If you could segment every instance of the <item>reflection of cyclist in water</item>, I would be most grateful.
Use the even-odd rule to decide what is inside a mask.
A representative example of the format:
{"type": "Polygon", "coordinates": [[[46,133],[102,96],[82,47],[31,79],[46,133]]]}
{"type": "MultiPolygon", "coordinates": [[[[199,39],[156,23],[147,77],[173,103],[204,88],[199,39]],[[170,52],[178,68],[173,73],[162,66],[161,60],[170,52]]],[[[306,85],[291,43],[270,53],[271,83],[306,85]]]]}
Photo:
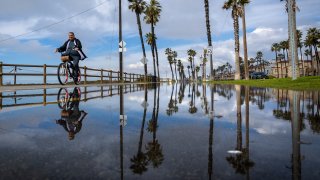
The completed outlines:
{"type": "MultiPolygon", "coordinates": [[[[85,117],[87,114],[86,112],[82,111],[79,110],[80,96],[80,89],[78,88],[74,88],[74,90],[72,94],[68,95],[68,94],[67,90],[65,95],[65,97],[70,97],[66,99],[65,98],[66,104],[71,104],[67,106],[62,106],[64,107],[62,111],[61,112],[61,119],[57,120],[56,123],[61,125],[68,132],[69,140],[73,140],[75,136],[75,134],[79,132],[81,129],[82,125],[82,121],[85,117]]],[[[59,91],[59,96],[61,96],[60,92],[61,93],[63,91],[59,91]]]]}

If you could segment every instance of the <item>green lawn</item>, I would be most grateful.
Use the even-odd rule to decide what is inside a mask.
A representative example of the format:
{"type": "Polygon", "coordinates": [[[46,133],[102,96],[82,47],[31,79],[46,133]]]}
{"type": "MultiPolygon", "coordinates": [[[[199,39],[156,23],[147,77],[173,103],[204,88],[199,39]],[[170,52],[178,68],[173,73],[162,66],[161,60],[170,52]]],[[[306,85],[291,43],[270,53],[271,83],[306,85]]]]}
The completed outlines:
{"type": "Polygon", "coordinates": [[[267,87],[283,89],[304,90],[320,90],[320,76],[308,76],[310,77],[305,77],[297,78],[299,79],[293,81],[291,78],[276,79],[269,79],[249,80],[250,81],[242,80],[222,81],[212,81],[209,83],[220,84],[235,84],[252,86],[259,87],[267,87]]]}

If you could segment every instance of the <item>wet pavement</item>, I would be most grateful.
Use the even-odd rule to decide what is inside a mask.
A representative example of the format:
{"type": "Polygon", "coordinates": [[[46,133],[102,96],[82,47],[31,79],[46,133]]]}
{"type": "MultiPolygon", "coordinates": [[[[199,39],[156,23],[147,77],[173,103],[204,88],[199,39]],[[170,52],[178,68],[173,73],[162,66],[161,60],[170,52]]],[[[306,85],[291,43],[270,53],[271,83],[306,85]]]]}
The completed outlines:
{"type": "Polygon", "coordinates": [[[197,84],[177,84],[145,85],[131,84],[120,89],[117,85],[78,87],[20,90],[0,93],[0,179],[320,179],[320,160],[319,156],[320,146],[319,136],[320,130],[320,91],[297,91],[247,87],[235,85],[218,85],[212,86],[197,84]],[[127,118],[120,119],[120,95],[123,91],[123,111],[127,118]]]}

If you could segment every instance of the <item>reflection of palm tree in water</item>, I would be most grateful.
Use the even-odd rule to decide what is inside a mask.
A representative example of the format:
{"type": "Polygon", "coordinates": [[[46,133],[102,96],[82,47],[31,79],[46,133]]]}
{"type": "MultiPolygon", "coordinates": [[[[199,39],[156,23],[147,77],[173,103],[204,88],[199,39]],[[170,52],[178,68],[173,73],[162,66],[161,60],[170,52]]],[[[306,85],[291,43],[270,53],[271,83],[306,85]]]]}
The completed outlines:
{"type": "MultiPolygon", "coordinates": [[[[137,154],[132,158],[131,159],[132,164],[130,167],[130,169],[134,172],[132,173],[141,174],[146,171],[147,171],[148,160],[146,155],[143,151],[142,153],[142,147],[144,130],[145,120],[146,118],[147,106],[145,106],[144,109],[143,117],[142,122],[140,133],[139,145],[137,154]]],[[[147,103],[148,99],[148,94],[147,85],[145,85],[145,89],[144,93],[145,97],[144,102],[147,103]]]]}
{"type": "Polygon", "coordinates": [[[246,148],[242,148],[242,125],[241,104],[241,98],[240,100],[241,89],[240,85],[236,85],[237,111],[237,143],[236,150],[240,151],[242,153],[236,155],[235,157],[233,156],[226,157],[226,159],[233,167],[236,171],[236,173],[247,174],[247,176],[249,172],[249,168],[253,167],[254,166],[254,162],[250,161],[249,156],[249,109],[247,109],[249,104],[249,92],[248,94],[249,88],[246,88],[246,99],[245,97],[246,105],[246,139],[246,148]]]}
{"type": "Polygon", "coordinates": [[[172,88],[169,104],[168,102],[168,109],[166,111],[167,115],[170,116],[173,114],[174,110],[174,105],[175,103],[173,99],[174,85],[173,83],[172,88]]]}
{"type": "Polygon", "coordinates": [[[184,96],[186,84],[182,81],[182,83],[180,83],[180,86],[178,95],[179,97],[178,96],[179,102],[179,104],[181,104],[184,98],[184,96]]]}
{"type": "MultiPolygon", "coordinates": [[[[61,112],[61,119],[57,120],[56,119],[56,123],[60,125],[68,132],[69,140],[73,140],[76,134],[81,130],[82,126],[82,122],[85,117],[88,114],[82,110],[82,111],[79,110],[80,96],[80,89],[78,88],[74,88],[73,93],[69,94],[70,98],[65,103],[69,105],[63,105],[64,109],[63,108],[61,112]]],[[[63,92],[60,89],[58,96],[59,97],[62,95],[59,93],[63,92]]]]}
{"type": "Polygon", "coordinates": [[[153,140],[147,144],[146,148],[147,152],[146,153],[149,161],[151,161],[153,166],[155,168],[162,164],[164,157],[162,152],[162,148],[157,139],[156,138],[156,132],[158,127],[157,123],[159,111],[159,97],[160,87],[157,87],[154,91],[154,106],[152,115],[152,119],[148,121],[148,127],[147,129],[148,131],[153,133],[153,140]]]}
{"type": "Polygon", "coordinates": [[[190,104],[189,113],[193,114],[197,112],[197,107],[195,105],[196,102],[195,101],[196,94],[195,89],[195,85],[193,82],[192,89],[191,100],[189,104],[189,106],[190,104]]]}

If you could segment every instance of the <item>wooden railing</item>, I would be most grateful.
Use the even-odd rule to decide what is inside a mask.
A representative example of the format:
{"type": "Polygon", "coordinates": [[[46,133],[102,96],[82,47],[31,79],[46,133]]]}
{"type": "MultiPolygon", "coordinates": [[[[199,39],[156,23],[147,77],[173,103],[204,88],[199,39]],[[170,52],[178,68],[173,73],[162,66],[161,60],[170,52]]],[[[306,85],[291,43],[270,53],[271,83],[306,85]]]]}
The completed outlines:
{"type": "MultiPolygon", "coordinates": [[[[17,76],[34,76],[43,77],[43,80],[41,84],[48,84],[47,81],[47,77],[50,76],[56,76],[57,78],[57,73],[48,73],[51,72],[55,72],[58,67],[57,65],[36,65],[14,64],[4,64],[0,61],[0,86],[1,86],[5,85],[3,81],[4,77],[7,76],[13,76],[13,85],[18,85],[17,80],[17,76]],[[31,72],[33,73],[19,73],[16,71],[20,70],[24,70],[20,68],[33,68],[38,70],[31,72]],[[4,72],[4,67],[10,67],[13,69],[9,72],[4,72]],[[48,68],[55,68],[55,71],[48,71],[48,68]]],[[[89,67],[83,66],[85,67],[80,67],[81,73],[81,78],[83,83],[85,84],[90,83],[87,78],[97,78],[96,83],[98,82],[102,84],[103,83],[107,83],[120,82],[120,72],[116,71],[101,69],[87,68],[89,67]],[[96,74],[91,74],[94,73],[96,74]]],[[[124,72],[123,74],[123,78],[124,82],[143,82],[144,80],[145,75],[124,72]]],[[[148,83],[152,81],[152,76],[148,75],[146,79],[148,83]]],[[[58,80],[57,83],[55,84],[58,84],[58,80]]]]}
{"type": "MultiPolygon", "coordinates": [[[[50,104],[57,104],[57,98],[59,89],[55,90],[57,91],[53,93],[47,93],[47,89],[41,89],[42,92],[34,93],[33,94],[28,91],[28,93],[24,94],[18,94],[15,92],[10,92],[12,94],[8,94],[9,92],[0,92],[0,110],[3,108],[17,107],[26,106],[33,106],[42,105],[44,106],[50,104]],[[19,101],[23,98],[24,102],[25,102],[26,98],[37,98],[42,97],[40,102],[38,101],[32,102],[32,99],[28,99],[28,103],[19,103],[19,101]],[[13,101],[13,103],[8,104],[8,99],[14,100],[13,101]],[[54,100],[48,101],[47,100],[51,98],[49,97],[54,97],[54,100]]],[[[93,99],[109,97],[120,94],[120,90],[119,86],[109,85],[105,86],[101,86],[100,88],[92,90],[88,90],[88,89],[93,88],[98,88],[96,87],[83,87],[81,90],[81,97],[80,101],[84,101],[85,102],[93,99]],[[99,93],[99,95],[95,94],[99,93]]],[[[124,94],[134,92],[145,90],[143,85],[135,84],[125,84],[124,86],[123,84],[124,94]]],[[[72,92],[74,88],[66,88],[69,89],[67,90],[72,92]]],[[[35,91],[40,91],[38,90],[32,90],[35,91]]]]}

